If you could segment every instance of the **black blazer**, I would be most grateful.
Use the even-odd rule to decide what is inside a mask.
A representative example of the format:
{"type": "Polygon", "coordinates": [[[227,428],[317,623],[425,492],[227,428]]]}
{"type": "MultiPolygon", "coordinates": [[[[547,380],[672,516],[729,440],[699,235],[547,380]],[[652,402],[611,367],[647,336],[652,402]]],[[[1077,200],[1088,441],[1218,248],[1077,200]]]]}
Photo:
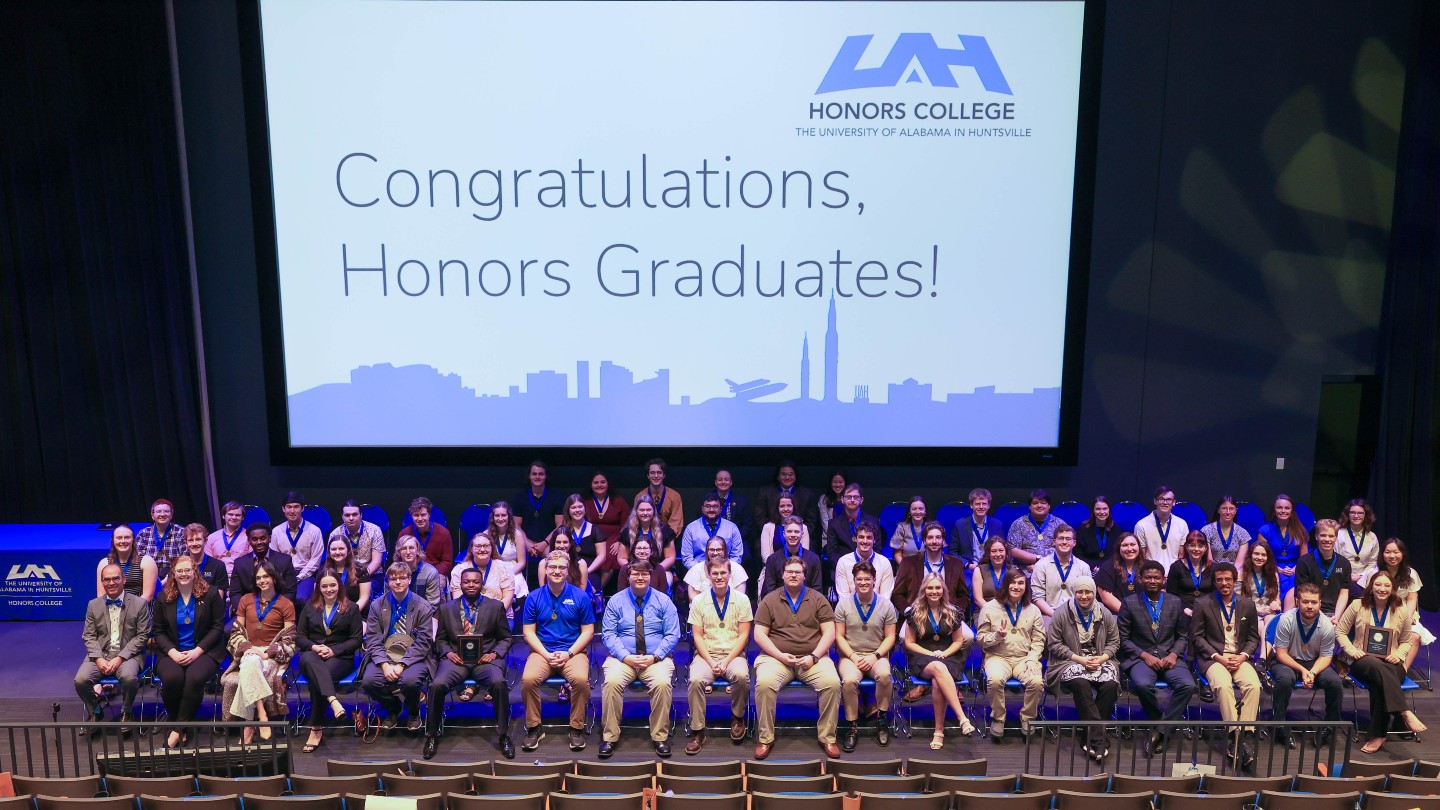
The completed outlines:
{"type": "Polygon", "coordinates": [[[1095,570],[1103,560],[1107,560],[1114,554],[1119,541],[1119,536],[1124,532],[1113,521],[1105,533],[1105,547],[1101,549],[1099,534],[1094,525],[1087,521],[1076,529],[1076,543],[1074,554],[1088,563],[1095,570]]]}
{"type": "Polygon", "coordinates": [[[352,658],[360,648],[365,617],[353,602],[349,603],[349,609],[336,612],[329,634],[325,630],[322,608],[317,607],[307,600],[298,619],[297,648],[302,651],[308,651],[318,644],[330,647],[337,658],[352,658]]]}
{"type": "Polygon", "coordinates": [[[1122,609],[1117,617],[1121,643],[1119,657],[1122,666],[1127,670],[1143,661],[1140,652],[1146,652],[1162,659],[1173,651],[1181,663],[1187,660],[1189,631],[1189,621],[1184,612],[1184,602],[1178,598],[1164,593],[1158,630],[1152,630],[1150,617],[1143,590],[1123,599],[1122,609]]]}
{"type": "MultiPolygon", "coordinates": [[[[841,557],[856,550],[854,538],[848,521],[843,512],[831,517],[824,536],[824,551],[832,565],[836,564],[841,557]]],[[[887,541],[886,532],[879,527],[879,519],[860,511],[857,515],[857,525],[868,520],[877,527],[875,549],[884,548],[887,541]]]]}
{"type": "MultiPolygon", "coordinates": [[[[197,602],[195,612],[195,644],[218,663],[226,657],[225,632],[226,606],[220,591],[212,587],[197,602]]],[[[177,615],[177,602],[167,602],[162,595],[156,599],[154,607],[154,640],[160,654],[166,657],[171,650],[178,648],[179,630],[177,615]]]]}
{"type": "MultiPolygon", "coordinates": [[[[256,562],[253,552],[240,556],[234,563],[229,584],[229,601],[233,609],[242,595],[257,592],[254,582],[256,562]]],[[[297,586],[296,575],[291,556],[271,549],[266,557],[276,569],[280,581],[277,584],[277,591],[295,603],[297,586]]]]}
{"type": "MultiPolygon", "coordinates": [[[[1196,658],[1203,666],[1224,649],[1224,624],[1221,604],[1217,593],[1196,599],[1193,611],[1191,636],[1196,658]]],[[[1235,608],[1234,617],[1237,652],[1248,659],[1253,658],[1260,641],[1258,613],[1254,601],[1237,593],[1235,595],[1235,608]]]]}
{"type": "MultiPolygon", "coordinates": [[[[496,663],[503,666],[512,643],[510,626],[503,603],[492,598],[481,596],[474,623],[474,633],[483,636],[482,654],[494,652],[497,657],[496,663]]],[[[438,623],[435,642],[437,655],[442,659],[450,652],[460,652],[458,637],[463,634],[464,624],[460,597],[442,604],[437,613],[438,623]]]]}

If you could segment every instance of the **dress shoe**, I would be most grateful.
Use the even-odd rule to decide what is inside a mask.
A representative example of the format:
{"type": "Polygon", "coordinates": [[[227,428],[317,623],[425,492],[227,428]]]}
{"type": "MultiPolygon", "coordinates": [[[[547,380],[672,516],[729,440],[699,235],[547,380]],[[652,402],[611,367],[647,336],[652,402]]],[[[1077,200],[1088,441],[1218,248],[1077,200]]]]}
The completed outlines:
{"type": "Polygon", "coordinates": [[[502,735],[499,739],[499,748],[503,756],[507,759],[514,759],[516,755],[515,747],[509,735],[502,735]]]}
{"type": "Polygon", "coordinates": [[[1213,703],[1215,699],[1215,694],[1213,688],[1208,684],[1203,684],[1199,686],[1198,693],[1201,700],[1207,703],[1213,703]]]}
{"type": "Polygon", "coordinates": [[[608,759],[613,756],[616,747],[616,743],[609,741],[602,741],[600,745],[598,754],[600,759],[608,759]]]}
{"type": "Polygon", "coordinates": [[[828,758],[835,759],[841,757],[841,749],[834,743],[821,743],[822,750],[828,758]]]}
{"type": "Polygon", "coordinates": [[[424,760],[429,760],[434,758],[438,750],[438,736],[426,736],[422,751],[422,756],[424,760]]]}
{"type": "Polygon", "coordinates": [[[1160,753],[1165,749],[1166,741],[1165,735],[1157,731],[1155,731],[1146,742],[1144,748],[1144,754],[1146,758],[1153,757],[1155,754],[1160,753]]]}
{"type": "Polygon", "coordinates": [[[1327,727],[1320,730],[1316,736],[1315,743],[1317,748],[1322,748],[1330,745],[1334,735],[1333,729],[1327,727]]]}
{"type": "Polygon", "coordinates": [[[881,747],[885,747],[889,745],[891,741],[891,732],[888,719],[882,714],[876,719],[876,726],[877,742],[881,747]]]}
{"type": "Polygon", "coordinates": [[[702,750],[705,740],[705,732],[702,730],[698,731],[692,731],[692,734],[684,749],[685,754],[693,756],[697,754],[702,750]]]}
{"type": "Polygon", "coordinates": [[[732,721],[730,729],[730,738],[732,742],[737,744],[744,740],[747,733],[746,723],[744,717],[732,717],[732,721]]]}
{"type": "Polygon", "coordinates": [[[653,746],[657,755],[662,758],[667,758],[671,756],[671,746],[668,740],[661,740],[653,741],[653,746]]]}
{"type": "Polygon", "coordinates": [[[135,721],[133,715],[128,711],[122,713],[119,720],[121,726],[119,730],[122,737],[127,739],[131,736],[133,729],[132,725],[135,721]]]}
{"type": "Polygon", "coordinates": [[[754,751],[754,758],[757,760],[763,760],[768,757],[773,747],[773,743],[758,743],[754,751]]]}
{"type": "Polygon", "coordinates": [[[859,730],[857,722],[852,721],[847,724],[839,745],[841,750],[847,753],[855,751],[858,745],[859,730]]]}
{"type": "Polygon", "coordinates": [[[1297,744],[1294,738],[1288,730],[1280,729],[1275,732],[1274,738],[1276,745],[1291,749],[1297,748],[1297,744]]]}
{"type": "Polygon", "coordinates": [[[527,728],[522,742],[522,749],[528,752],[536,750],[545,736],[542,727],[527,728]]]}

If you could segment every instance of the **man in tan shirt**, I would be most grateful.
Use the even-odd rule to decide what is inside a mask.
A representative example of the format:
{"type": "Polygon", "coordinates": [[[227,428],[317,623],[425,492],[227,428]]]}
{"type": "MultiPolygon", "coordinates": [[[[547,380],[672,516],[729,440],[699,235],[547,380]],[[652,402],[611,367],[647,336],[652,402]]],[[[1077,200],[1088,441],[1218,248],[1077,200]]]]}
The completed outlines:
{"type": "Polygon", "coordinates": [[[1045,644],[1045,630],[1041,613],[1028,596],[1029,584],[1023,572],[1016,568],[1007,573],[1002,584],[1003,592],[984,606],[976,623],[976,639],[984,651],[983,664],[991,706],[991,732],[993,741],[998,742],[1004,733],[1006,709],[1005,700],[1005,683],[1011,677],[1021,682],[1025,691],[1020,717],[1022,733],[1028,735],[1030,721],[1036,718],[1044,684],[1040,660],[1045,644]]]}
{"type": "Polygon", "coordinates": [[[834,613],[827,599],[816,590],[805,586],[807,566],[803,558],[788,558],[783,569],[783,586],[767,594],[761,601],[755,617],[754,637],[762,652],[755,661],[754,688],[759,730],[755,759],[765,759],[772,749],[775,735],[775,713],[779,690],[792,680],[799,680],[815,689],[819,696],[818,740],[827,757],[838,758],[840,754],[836,736],[841,693],[839,676],[828,654],[835,637],[834,613]]]}

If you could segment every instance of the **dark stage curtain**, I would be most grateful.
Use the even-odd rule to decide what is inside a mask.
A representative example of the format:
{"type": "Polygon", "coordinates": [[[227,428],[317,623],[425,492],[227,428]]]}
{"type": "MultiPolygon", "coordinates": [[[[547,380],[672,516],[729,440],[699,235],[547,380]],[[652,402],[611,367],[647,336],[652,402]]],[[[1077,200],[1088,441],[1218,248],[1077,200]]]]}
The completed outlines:
{"type": "Polygon", "coordinates": [[[1422,608],[1433,610],[1440,606],[1440,586],[1435,567],[1436,505],[1440,500],[1440,359],[1440,197],[1435,184],[1440,174],[1440,48],[1440,7],[1433,3],[1417,3],[1414,56],[1407,76],[1394,221],[1384,303],[1381,341],[1382,413],[1371,495],[1380,520],[1380,537],[1397,536],[1405,541],[1425,585],[1419,594],[1422,608]]]}
{"type": "Polygon", "coordinates": [[[175,501],[179,520],[211,521],[206,501],[190,278],[180,195],[177,145],[164,4],[158,0],[135,2],[21,0],[0,5],[0,87],[4,87],[0,127],[0,341],[5,383],[0,398],[0,522],[148,519],[148,503],[160,496],[175,501]]]}

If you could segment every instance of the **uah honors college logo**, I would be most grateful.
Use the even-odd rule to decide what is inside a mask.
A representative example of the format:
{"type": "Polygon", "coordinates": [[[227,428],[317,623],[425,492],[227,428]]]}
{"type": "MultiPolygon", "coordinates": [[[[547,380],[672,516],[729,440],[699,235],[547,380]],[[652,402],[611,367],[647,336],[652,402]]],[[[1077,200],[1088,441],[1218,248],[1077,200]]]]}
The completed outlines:
{"type": "Polygon", "coordinates": [[[961,48],[942,48],[929,33],[901,33],[881,65],[873,68],[859,68],[858,64],[871,44],[874,35],[855,35],[846,38],[815,94],[820,94],[859,89],[893,87],[903,82],[914,83],[927,81],[933,87],[959,88],[951,67],[973,68],[986,92],[1013,95],[1008,83],[985,37],[968,35],[957,35],[961,48]],[[918,70],[911,67],[918,62],[918,70]]]}
{"type": "Polygon", "coordinates": [[[52,565],[27,564],[22,566],[21,564],[13,564],[5,578],[7,582],[18,580],[47,580],[59,582],[60,578],[52,565]]]}

